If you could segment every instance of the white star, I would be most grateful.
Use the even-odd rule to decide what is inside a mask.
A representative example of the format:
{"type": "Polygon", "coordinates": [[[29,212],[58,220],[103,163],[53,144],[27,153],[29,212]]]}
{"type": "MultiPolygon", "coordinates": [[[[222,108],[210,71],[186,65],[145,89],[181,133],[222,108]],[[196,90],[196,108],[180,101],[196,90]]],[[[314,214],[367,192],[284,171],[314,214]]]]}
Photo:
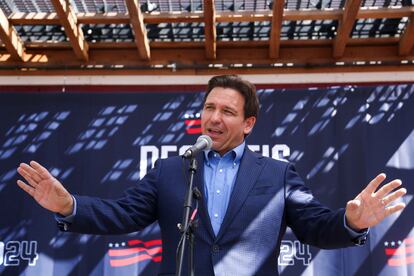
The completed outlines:
{"type": "Polygon", "coordinates": [[[395,242],[393,240],[391,243],[391,246],[395,246],[395,242]]]}
{"type": "Polygon", "coordinates": [[[398,242],[398,245],[401,245],[402,243],[402,241],[400,239],[398,242]]]}
{"type": "Polygon", "coordinates": [[[123,242],[122,241],[121,246],[125,246],[126,244],[127,243],[123,242]]]}
{"type": "Polygon", "coordinates": [[[115,243],[115,247],[119,247],[119,244],[117,243],[115,243]]]}
{"type": "Polygon", "coordinates": [[[113,244],[111,243],[109,243],[109,247],[113,247],[113,244]]]}

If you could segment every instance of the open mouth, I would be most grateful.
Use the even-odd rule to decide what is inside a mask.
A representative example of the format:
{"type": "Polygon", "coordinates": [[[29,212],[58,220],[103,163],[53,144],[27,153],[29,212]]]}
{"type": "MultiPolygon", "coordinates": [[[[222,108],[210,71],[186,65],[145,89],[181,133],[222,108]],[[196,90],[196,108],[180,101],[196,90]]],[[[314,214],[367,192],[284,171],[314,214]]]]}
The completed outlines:
{"type": "Polygon", "coordinates": [[[217,136],[223,134],[223,131],[215,129],[207,129],[208,133],[208,135],[215,136],[217,136]]]}

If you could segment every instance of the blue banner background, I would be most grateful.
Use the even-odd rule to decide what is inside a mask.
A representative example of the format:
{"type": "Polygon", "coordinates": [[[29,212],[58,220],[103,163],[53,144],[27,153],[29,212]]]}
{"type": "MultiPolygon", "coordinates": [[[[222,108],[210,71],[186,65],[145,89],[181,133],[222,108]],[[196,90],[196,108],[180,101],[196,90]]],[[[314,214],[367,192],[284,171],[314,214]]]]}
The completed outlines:
{"type": "MultiPolygon", "coordinates": [[[[204,89],[182,92],[177,88],[168,92],[149,92],[125,93],[119,86],[106,93],[92,93],[87,86],[76,93],[14,93],[13,88],[3,88],[0,99],[0,274],[8,275],[155,275],[157,270],[160,254],[158,225],[153,225],[141,232],[122,236],[95,236],[59,232],[52,215],[40,207],[14,183],[18,177],[15,170],[20,162],[36,160],[45,165],[72,193],[110,198],[119,197],[128,186],[136,185],[139,179],[150,167],[154,158],[177,155],[182,145],[192,145],[199,134],[199,120],[204,89]],[[114,266],[117,260],[124,260],[123,266],[114,266]]],[[[408,206],[404,212],[390,217],[370,231],[370,239],[366,246],[337,250],[322,250],[299,243],[289,230],[282,243],[281,256],[275,263],[282,275],[413,275],[414,262],[413,212],[412,199],[414,168],[414,84],[399,84],[395,85],[340,85],[325,87],[276,88],[271,86],[259,88],[261,111],[257,125],[247,141],[252,149],[274,158],[286,159],[296,164],[298,170],[320,201],[332,208],[344,207],[347,201],[355,196],[379,172],[385,172],[389,179],[400,178],[409,191],[404,200],[408,206]]]]}

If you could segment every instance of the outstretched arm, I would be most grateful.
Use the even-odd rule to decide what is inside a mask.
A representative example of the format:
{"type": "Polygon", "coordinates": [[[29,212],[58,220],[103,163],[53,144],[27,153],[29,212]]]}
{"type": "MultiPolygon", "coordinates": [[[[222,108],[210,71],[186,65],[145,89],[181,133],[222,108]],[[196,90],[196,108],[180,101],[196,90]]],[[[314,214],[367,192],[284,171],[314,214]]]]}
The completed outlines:
{"type": "Polygon", "coordinates": [[[392,204],[398,199],[407,193],[406,188],[399,188],[398,190],[394,191],[397,188],[402,185],[401,180],[393,180],[378,189],[380,185],[386,178],[385,174],[381,173],[373,179],[361,193],[357,195],[355,199],[348,201],[345,214],[347,223],[350,227],[357,231],[371,227],[381,222],[386,217],[404,208],[406,204],[402,203],[392,204]]]}
{"type": "Polygon", "coordinates": [[[51,175],[50,172],[37,162],[31,160],[30,164],[21,163],[17,170],[20,175],[25,179],[27,183],[20,180],[17,181],[17,185],[34,198],[41,206],[50,211],[66,216],[71,214],[73,210],[73,198],[71,195],[58,180],[51,175]]]}

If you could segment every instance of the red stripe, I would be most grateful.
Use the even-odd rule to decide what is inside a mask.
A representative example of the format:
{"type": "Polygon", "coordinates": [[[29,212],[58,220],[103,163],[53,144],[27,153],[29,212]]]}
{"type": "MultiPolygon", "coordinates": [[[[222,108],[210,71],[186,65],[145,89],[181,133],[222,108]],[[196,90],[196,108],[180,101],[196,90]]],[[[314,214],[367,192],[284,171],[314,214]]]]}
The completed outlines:
{"type": "Polygon", "coordinates": [[[110,265],[113,267],[125,266],[140,262],[146,260],[150,259],[154,262],[160,262],[161,260],[161,256],[152,257],[146,254],[140,254],[142,255],[135,256],[130,258],[113,260],[112,258],[110,261],[110,265]]]}
{"type": "Polygon", "coordinates": [[[386,247],[385,252],[387,256],[396,255],[405,255],[407,253],[413,253],[414,251],[414,246],[408,246],[410,247],[406,247],[394,248],[387,248],[386,247]]]}
{"type": "Polygon", "coordinates": [[[157,262],[161,262],[162,258],[162,256],[156,256],[152,258],[152,261],[157,262]]]}
{"type": "Polygon", "coordinates": [[[149,247],[155,245],[160,245],[162,244],[162,240],[160,239],[156,240],[152,240],[145,242],[144,242],[140,240],[130,240],[128,241],[128,245],[131,246],[135,245],[142,244],[146,247],[149,247]]]}
{"type": "Polygon", "coordinates": [[[141,247],[136,247],[138,248],[119,249],[112,249],[108,250],[108,255],[112,257],[115,256],[124,256],[133,254],[138,253],[144,251],[150,255],[155,255],[162,252],[162,247],[157,247],[149,249],[148,249],[141,247]]]}
{"type": "Polygon", "coordinates": [[[160,239],[156,240],[151,240],[144,243],[144,244],[146,247],[150,247],[156,245],[162,245],[162,240],[160,239]]]}
{"type": "Polygon", "coordinates": [[[403,258],[392,258],[388,260],[388,265],[391,266],[400,266],[414,263],[414,255],[403,258]]]}
{"type": "Polygon", "coordinates": [[[187,128],[186,130],[187,134],[200,134],[202,132],[201,128],[187,128]]]}
{"type": "Polygon", "coordinates": [[[185,125],[187,125],[186,133],[189,134],[200,134],[202,132],[201,127],[192,127],[195,126],[200,126],[201,124],[201,119],[193,119],[189,120],[185,120],[185,125]]]}
{"type": "Polygon", "coordinates": [[[406,244],[414,244],[414,237],[409,237],[403,240],[405,241],[402,241],[406,244]]]}
{"type": "Polygon", "coordinates": [[[190,120],[185,120],[185,125],[189,126],[200,125],[201,125],[201,119],[192,119],[190,120]]]}

